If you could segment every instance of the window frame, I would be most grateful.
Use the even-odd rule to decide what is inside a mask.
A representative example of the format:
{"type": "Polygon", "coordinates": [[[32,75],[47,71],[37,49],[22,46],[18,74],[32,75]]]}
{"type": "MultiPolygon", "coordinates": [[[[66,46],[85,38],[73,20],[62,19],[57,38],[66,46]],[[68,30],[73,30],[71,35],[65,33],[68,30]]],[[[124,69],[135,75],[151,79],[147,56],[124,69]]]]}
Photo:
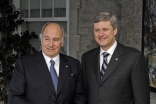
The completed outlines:
{"type": "MultiPolygon", "coordinates": [[[[29,1],[29,7],[27,8],[29,8],[28,12],[29,10],[28,14],[28,18],[22,18],[28,22],[43,22],[41,21],[47,22],[45,21],[49,22],[47,21],[54,21],[52,22],[58,21],[56,22],[62,21],[66,21],[67,23],[67,29],[66,33],[67,37],[67,45],[66,43],[67,47],[66,46],[67,50],[66,48],[67,51],[67,55],[69,55],[69,22],[70,24],[69,17],[69,5],[70,1],[68,0],[66,0],[66,17],[53,17],[54,16],[54,12],[53,11],[52,17],[41,17],[42,16],[41,11],[42,13],[41,6],[42,0],[39,1],[41,2],[40,5],[40,17],[39,17],[31,18],[30,15],[30,0],[29,1]]],[[[13,4],[14,4],[16,8],[20,8],[20,0],[13,0],[13,4]]],[[[18,32],[22,33],[21,32],[21,27],[20,25],[18,32]]],[[[54,8],[54,3],[53,6],[54,8]]],[[[51,0],[53,1],[55,0],[51,0]]]]}

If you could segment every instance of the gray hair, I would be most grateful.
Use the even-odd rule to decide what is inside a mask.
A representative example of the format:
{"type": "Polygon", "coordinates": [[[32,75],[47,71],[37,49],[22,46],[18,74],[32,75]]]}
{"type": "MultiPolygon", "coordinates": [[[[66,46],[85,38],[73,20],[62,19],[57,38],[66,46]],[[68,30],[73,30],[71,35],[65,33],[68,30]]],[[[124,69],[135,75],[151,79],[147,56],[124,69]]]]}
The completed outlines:
{"type": "Polygon", "coordinates": [[[44,24],[41,30],[40,37],[41,41],[42,39],[43,32],[47,25],[48,26],[50,24],[56,24],[61,28],[62,34],[62,40],[64,41],[65,36],[65,32],[63,27],[59,24],[54,22],[49,22],[45,24],[44,24]]]}
{"type": "Polygon", "coordinates": [[[114,15],[109,12],[101,12],[97,14],[94,18],[93,23],[97,23],[103,21],[110,21],[111,25],[114,29],[118,27],[117,18],[114,16],[116,15],[114,15]]]}

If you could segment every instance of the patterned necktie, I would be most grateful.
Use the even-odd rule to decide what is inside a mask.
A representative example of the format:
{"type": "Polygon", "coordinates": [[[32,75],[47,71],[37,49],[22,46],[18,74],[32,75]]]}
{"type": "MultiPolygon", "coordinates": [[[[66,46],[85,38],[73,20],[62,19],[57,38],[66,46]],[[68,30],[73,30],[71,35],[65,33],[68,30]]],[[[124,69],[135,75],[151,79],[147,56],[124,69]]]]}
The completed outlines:
{"type": "Polygon", "coordinates": [[[51,65],[50,68],[50,72],[51,76],[54,86],[56,92],[57,94],[57,90],[58,78],[56,71],[54,67],[55,62],[52,60],[50,60],[51,65]]]}
{"type": "Polygon", "coordinates": [[[109,55],[109,53],[105,52],[103,54],[103,62],[100,74],[101,81],[103,77],[108,65],[107,58],[109,55]]]}

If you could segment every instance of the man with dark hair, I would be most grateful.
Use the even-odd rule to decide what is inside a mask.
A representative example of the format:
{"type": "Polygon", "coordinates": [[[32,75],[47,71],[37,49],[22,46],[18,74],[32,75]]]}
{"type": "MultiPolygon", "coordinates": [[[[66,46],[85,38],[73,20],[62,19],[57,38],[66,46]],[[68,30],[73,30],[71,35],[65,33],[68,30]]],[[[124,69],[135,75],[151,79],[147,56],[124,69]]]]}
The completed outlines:
{"type": "Polygon", "coordinates": [[[87,94],[88,100],[88,104],[150,104],[150,97],[148,72],[147,63],[142,52],[130,47],[124,46],[118,42],[117,42],[115,37],[117,33],[117,28],[118,26],[117,19],[115,16],[108,12],[101,12],[95,16],[94,21],[94,36],[96,41],[99,45],[100,46],[87,52],[82,55],[82,61],[81,59],[82,66],[81,66],[83,73],[83,80],[85,85],[85,89],[87,94]]]}

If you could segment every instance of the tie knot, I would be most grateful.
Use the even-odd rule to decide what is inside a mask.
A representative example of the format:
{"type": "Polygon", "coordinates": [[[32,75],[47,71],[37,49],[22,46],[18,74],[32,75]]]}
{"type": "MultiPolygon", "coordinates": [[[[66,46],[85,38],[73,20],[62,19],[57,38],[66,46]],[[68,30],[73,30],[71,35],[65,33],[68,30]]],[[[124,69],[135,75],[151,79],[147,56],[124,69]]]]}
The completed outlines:
{"type": "Polygon", "coordinates": [[[109,54],[108,52],[103,52],[103,57],[107,57],[109,54]]]}
{"type": "Polygon", "coordinates": [[[56,63],[52,60],[50,60],[51,65],[54,65],[56,63]]]}

